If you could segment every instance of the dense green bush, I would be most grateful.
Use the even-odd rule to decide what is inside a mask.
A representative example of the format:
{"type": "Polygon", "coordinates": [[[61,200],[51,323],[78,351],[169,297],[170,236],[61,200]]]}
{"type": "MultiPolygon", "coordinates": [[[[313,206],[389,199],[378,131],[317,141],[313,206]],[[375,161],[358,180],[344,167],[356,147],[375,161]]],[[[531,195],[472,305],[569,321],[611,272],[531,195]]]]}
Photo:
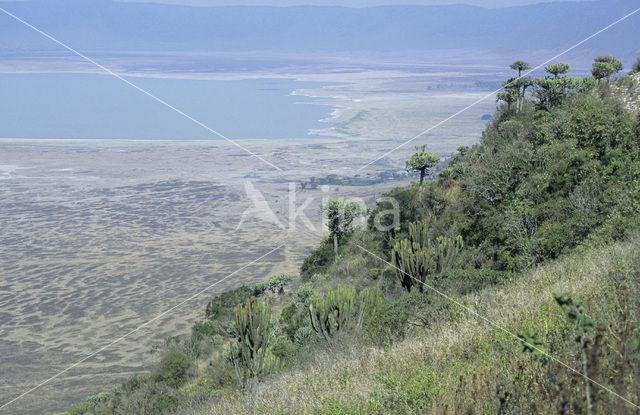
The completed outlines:
{"type": "Polygon", "coordinates": [[[309,281],[314,274],[323,273],[327,270],[335,258],[335,254],[332,246],[332,242],[328,240],[324,240],[319,247],[312,251],[312,252],[303,262],[301,269],[301,277],[303,281],[309,281]]]}
{"type": "Polygon", "coordinates": [[[426,366],[418,364],[418,367],[400,368],[390,368],[382,375],[378,377],[384,389],[372,392],[372,400],[376,403],[377,413],[394,413],[398,414],[407,413],[418,413],[424,411],[436,395],[437,387],[436,374],[426,366]]]}
{"type": "Polygon", "coordinates": [[[306,303],[313,293],[313,286],[311,281],[307,281],[299,286],[295,293],[295,299],[298,303],[302,304],[306,303]]]}
{"type": "Polygon", "coordinates": [[[151,404],[151,409],[150,407],[152,413],[159,413],[175,407],[178,403],[178,399],[173,396],[160,393],[154,395],[151,404]]]}
{"type": "Polygon", "coordinates": [[[113,395],[112,393],[108,392],[101,392],[86,399],[86,401],[97,405],[105,402],[109,400],[113,395]]]}
{"type": "Polygon", "coordinates": [[[221,390],[221,389],[234,387],[238,385],[238,380],[231,362],[226,359],[222,358],[220,359],[213,359],[208,362],[204,377],[208,386],[214,390],[221,390]]]}
{"type": "Polygon", "coordinates": [[[291,282],[292,277],[286,274],[279,274],[272,277],[267,281],[257,283],[251,286],[252,291],[253,291],[252,295],[256,297],[265,294],[268,290],[274,294],[284,294],[284,290],[285,286],[291,282]]]}
{"type": "Polygon", "coordinates": [[[90,402],[82,402],[84,403],[75,404],[67,409],[66,414],[71,415],[75,415],[94,414],[95,404],[90,402]]]}
{"type": "Polygon", "coordinates": [[[242,304],[253,295],[253,291],[250,287],[242,286],[233,290],[224,292],[212,299],[207,305],[205,311],[205,317],[209,319],[215,319],[221,316],[226,315],[233,316],[233,310],[238,304],[242,304]]]}
{"type": "MultiPolygon", "coordinates": [[[[395,189],[388,194],[399,201],[402,214],[400,230],[378,233],[389,253],[392,239],[398,240],[407,236],[409,223],[429,217],[429,233],[433,235],[462,235],[465,242],[459,266],[507,271],[521,270],[540,262],[565,254],[593,234],[606,241],[619,239],[634,225],[640,206],[640,194],[636,191],[640,175],[638,125],[616,97],[590,91],[566,93],[542,112],[525,105],[519,112],[500,110],[483,135],[481,144],[470,151],[455,156],[455,165],[459,173],[418,189],[395,189]]],[[[387,209],[388,205],[381,203],[372,213],[387,209]]]]}
{"type": "Polygon", "coordinates": [[[274,343],[271,348],[271,353],[280,360],[282,364],[290,363],[299,352],[299,347],[287,336],[280,336],[275,339],[274,343]]]}
{"type": "Polygon", "coordinates": [[[292,341],[296,341],[296,334],[300,328],[310,325],[308,314],[305,303],[303,303],[299,306],[295,303],[291,303],[282,310],[279,322],[283,333],[292,341]]]}
{"type": "Polygon", "coordinates": [[[173,349],[168,352],[160,361],[155,368],[154,373],[154,380],[157,382],[164,383],[171,387],[178,387],[186,380],[187,372],[192,364],[192,359],[181,351],[173,349]]]}

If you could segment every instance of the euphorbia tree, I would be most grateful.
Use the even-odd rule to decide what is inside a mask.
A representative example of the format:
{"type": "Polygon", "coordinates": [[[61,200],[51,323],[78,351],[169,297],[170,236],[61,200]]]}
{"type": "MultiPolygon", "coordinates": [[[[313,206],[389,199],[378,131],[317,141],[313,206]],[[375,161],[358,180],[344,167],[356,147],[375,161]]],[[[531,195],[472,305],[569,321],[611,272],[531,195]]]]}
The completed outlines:
{"type": "Polygon", "coordinates": [[[406,170],[409,172],[416,171],[420,171],[420,186],[422,186],[427,171],[437,165],[441,161],[440,157],[430,152],[425,152],[425,145],[421,148],[417,148],[418,152],[414,153],[408,161],[406,161],[406,170]]]}

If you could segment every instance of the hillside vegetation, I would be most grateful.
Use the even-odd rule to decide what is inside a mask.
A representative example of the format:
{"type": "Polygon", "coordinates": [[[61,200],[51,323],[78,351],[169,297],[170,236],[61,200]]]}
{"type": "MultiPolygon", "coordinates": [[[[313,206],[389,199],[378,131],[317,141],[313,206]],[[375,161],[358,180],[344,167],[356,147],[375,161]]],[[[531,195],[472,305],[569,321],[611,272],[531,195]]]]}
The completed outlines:
{"type": "Polygon", "coordinates": [[[399,204],[399,221],[393,226],[390,201],[381,201],[368,216],[368,226],[344,232],[324,241],[302,264],[300,278],[278,275],[263,283],[225,293],[209,301],[204,320],[195,324],[189,337],[169,339],[154,349],[160,360],[153,371],[69,408],[66,414],[217,414],[221,413],[294,414],[426,413],[445,414],[638,414],[640,398],[640,231],[640,122],[621,89],[630,81],[628,75],[609,82],[616,60],[607,56],[596,58],[599,79],[564,76],[570,65],[549,66],[549,77],[532,79],[518,77],[507,82],[503,102],[475,148],[461,148],[434,180],[388,192],[399,204]]]}

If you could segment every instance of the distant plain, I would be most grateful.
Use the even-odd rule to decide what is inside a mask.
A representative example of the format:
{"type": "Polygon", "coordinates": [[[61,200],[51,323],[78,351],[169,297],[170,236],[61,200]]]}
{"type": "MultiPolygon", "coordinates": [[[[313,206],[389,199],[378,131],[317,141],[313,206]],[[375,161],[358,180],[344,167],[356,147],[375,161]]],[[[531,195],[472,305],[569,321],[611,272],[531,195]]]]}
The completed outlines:
{"type": "MultiPolygon", "coordinates": [[[[284,242],[286,246],[116,344],[8,407],[6,414],[51,413],[145,370],[154,361],[148,349],[166,336],[187,335],[192,322],[203,317],[204,305],[212,296],[224,290],[261,280],[281,271],[296,274],[303,258],[320,239],[307,232],[299,220],[297,230],[283,229],[273,223],[250,217],[236,230],[243,212],[253,205],[246,192],[246,182],[251,182],[287,226],[289,184],[334,174],[343,177],[375,178],[382,171],[400,172],[414,145],[427,144],[429,149],[446,158],[459,146],[476,144],[487,120],[481,118],[496,108],[493,97],[361,171],[356,170],[488,93],[504,74],[503,69],[462,67],[455,69],[362,68],[349,71],[339,67],[335,71],[319,70],[296,74],[283,70],[237,75],[235,79],[293,79],[319,83],[296,90],[293,99],[322,103],[324,123],[310,122],[314,134],[275,139],[243,140],[239,143],[283,170],[276,170],[226,141],[210,139],[192,140],[190,134],[171,140],[82,140],[0,139],[0,352],[0,401],[4,403],[284,242]]],[[[338,181],[327,189],[297,191],[297,206],[313,197],[305,211],[320,231],[319,205],[323,198],[362,197],[370,207],[377,196],[394,186],[409,184],[409,177],[363,186],[345,186],[338,181]]],[[[230,73],[212,73],[199,79],[231,79],[230,73]]],[[[193,78],[193,74],[171,72],[172,78],[193,78]]],[[[133,70],[131,79],[146,80],[133,70]]],[[[166,73],[146,74],[160,80],[166,73]]],[[[210,126],[225,133],[225,125],[210,126]]]]}

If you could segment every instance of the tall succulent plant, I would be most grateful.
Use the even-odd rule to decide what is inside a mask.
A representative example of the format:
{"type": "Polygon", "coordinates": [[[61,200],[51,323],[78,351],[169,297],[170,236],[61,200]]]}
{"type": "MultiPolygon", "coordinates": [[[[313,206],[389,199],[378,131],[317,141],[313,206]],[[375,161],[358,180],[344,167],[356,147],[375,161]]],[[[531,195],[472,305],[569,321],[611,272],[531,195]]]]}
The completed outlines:
{"type": "Polygon", "coordinates": [[[362,326],[365,315],[370,314],[374,312],[378,309],[383,306],[384,302],[381,291],[378,289],[372,289],[366,288],[360,292],[359,298],[358,313],[357,325],[360,329],[362,326]]]}
{"type": "Polygon", "coordinates": [[[231,351],[231,358],[238,378],[242,386],[246,387],[250,380],[259,376],[262,371],[265,356],[270,340],[270,326],[271,314],[268,300],[251,297],[244,306],[239,304],[234,310],[235,320],[237,326],[238,344],[234,346],[231,351]]]}
{"type": "Polygon", "coordinates": [[[356,292],[354,288],[338,286],[335,290],[331,290],[322,298],[316,298],[309,306],[309,314],[313,330],[327,340],[334,336],[337,332],[348,326],[351,322],[354,312],[354,301],[356,292]]]}
{"type": "Polygon", "coordinates": [[[412,286],[416,286],[421,292],[429,277],[447,271],[453,266],[457,255],[464,245],[462,237],[459,235],[455,238],[440,235],[433,243],[429,235],[429,222],[426,220],[409,224],[409,238],[396,241],[392,250],[392,256],[393,264],[396,270],[396,275],[404,288],[410,291],[412,286]]]}

